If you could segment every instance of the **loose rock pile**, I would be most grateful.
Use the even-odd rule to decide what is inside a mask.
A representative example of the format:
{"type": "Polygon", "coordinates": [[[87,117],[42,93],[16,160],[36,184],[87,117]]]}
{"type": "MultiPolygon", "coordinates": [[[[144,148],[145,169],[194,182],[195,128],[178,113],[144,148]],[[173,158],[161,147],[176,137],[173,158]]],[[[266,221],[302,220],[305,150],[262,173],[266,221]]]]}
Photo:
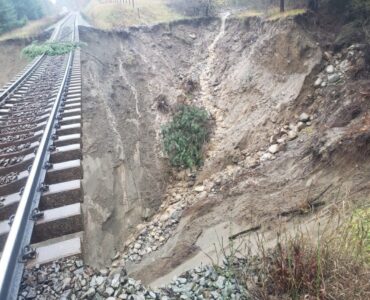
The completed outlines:
{"type": "Polygon", "coordinates": [[[175,229],[178,223],[185,205],[180,205],[169,207],[166,212],[162,214],[160,218],[152,221],[144,226],[137,237],[132,239],[127,244],[126,242],[127,248],[126,254],[123,255],[124,262],[129,261],[139,263],[143,256],[157,250],[161,246],[166,243],[174,229],[175,229]]]}
{"type": "Polygon", "coordinates": [[[313,116],[308,115],[307,113],[303,112],[298,118],[296,123],[291,123],[284,125],[281,129],[276,129],[274,133],[270,139],[270,145],[265,153],[262,154],[260,158],[260,163],[268,160],[272,160],[276,159],[276,154],[281,151],[285,149],[288,142],[296,139],[299,135],[300,131],[312,124],[313,116]]]}
{"type": "Polygon", "coordinates": [[[33,268],[24,272],[21,289],[19,293],[19,299],[35,299],[46,300],[61,299],[65,300],[70,299],[107,299],[111,300],[116,299],[159,299],[158,294],[145,288],[140,282],[132,279],[127,276],[126,271],[122,268],[114,270],[104,269],[98,271],[84,265],[81,259],[75,257],[51,263],[51,265],[33,268]]]}
{"type": "Polygon", "coordinates": [[[174,279],[169,285],[161,288],[157,291],[152,290],[145,287],[140,282],[128,277],[124,268],[103,269],[98,271],[84,265],[82,260],[76,257],[73,257],[55,262],[47,266],[35,267],[24,272],[21,288],[18,299],[40,299],[38,300],[55,299],[104,299],[108,300],[121,299],[135,300],[156,299],[160,299],[164,300],[175,299],[246,299],[246,292],[243,287],[239,285],[235,278],[232,278],[226,267],[216,269],[210,266],[200,267],[182,274],[182,276],[174,279]]]}
{"type": "Polygon", "coordinates": [[[366,66],[364,49],[366,48],[366,45],[360,44],[354,44],[349,47],[341,52],[334,54],[331,52],[325,52],[324,55],[326,62],[324,66],[325,67],[322,72],[318,74],[316,81],[314,83],[314,88],[325,88],[326,86],[335,85],[345,80],[347,76],[352,76],[356,73],[364,70],[366,66]]]}

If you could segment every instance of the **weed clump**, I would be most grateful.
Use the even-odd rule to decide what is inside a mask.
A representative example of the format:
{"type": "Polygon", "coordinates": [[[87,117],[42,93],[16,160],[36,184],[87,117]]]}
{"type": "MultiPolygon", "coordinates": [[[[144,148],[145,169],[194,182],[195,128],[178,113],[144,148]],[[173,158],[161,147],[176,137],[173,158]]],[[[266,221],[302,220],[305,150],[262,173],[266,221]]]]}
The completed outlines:
{"type": "Polygon", "coordinates": [[[25,58],[33,59],[36,57],[44,54],[50,56],[64,55],[75,49],[79,46],[79,43],[71,42],[47,42],[45,43],[40,44],[36,43],[33,43],[22,50],[22,56],[27,57],[25,58]]]}
{"type": "Polygon", "coordinates": [[[191,168],[200,166],[203,161],[203,152],[202,150],[203,146],[208,139],[210,134],[210,130],[209,117],[207,112],[204,108],[199,108],[194,106],[182,105],[175,114],[171,122],[162,127],[162,132],[165,152],[169,157],[171,164],[176,167],[185,168],[191,168]]]}
{"type": "Polygon", "coordinates": [[[258,241],[257,254],[248,257],[247,262],[240,266],[237,272],[237,277],[243,281],[253,295],[252,299],[315,299],[319,300],[350,299],[370,299],[370,210],[367,206],[352,211],[337,227],[318,232],[317,239],[301,232],[293,236],[288,235],[284,237],[279,236],[276,246],[271,249],[265,249],[262,240],[258,241]]]}

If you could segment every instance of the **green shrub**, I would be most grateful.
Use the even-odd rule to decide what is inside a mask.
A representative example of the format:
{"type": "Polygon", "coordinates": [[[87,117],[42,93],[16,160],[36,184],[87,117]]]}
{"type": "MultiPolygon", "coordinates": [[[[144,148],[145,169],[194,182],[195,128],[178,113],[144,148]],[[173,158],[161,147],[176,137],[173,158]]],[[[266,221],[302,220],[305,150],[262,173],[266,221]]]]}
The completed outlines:
{"type": "Polygon", "coordinates": [[[188,106],[182,105],[175,114],[172,121],[162,128],[162,132],[164,144],[164,149],[169,158],[172,165],[177,167],[186,168],[191,168],[202,165],[203,160],[202,149],[204,144],[208,139],[210,133],[209,118],[206,110],[192,106],[188,106]]]}
{"type": "Polygon", "coordinates": [[[79,46],[79,44],[74,42],[48,42],[40,44],[36,43],[33,43],[22,50],[22,55],[27,58],[32,59],[33,59],[38,56],[44,54],[51,56],[61,55],[66,54],[73,50],[79,46]]]}

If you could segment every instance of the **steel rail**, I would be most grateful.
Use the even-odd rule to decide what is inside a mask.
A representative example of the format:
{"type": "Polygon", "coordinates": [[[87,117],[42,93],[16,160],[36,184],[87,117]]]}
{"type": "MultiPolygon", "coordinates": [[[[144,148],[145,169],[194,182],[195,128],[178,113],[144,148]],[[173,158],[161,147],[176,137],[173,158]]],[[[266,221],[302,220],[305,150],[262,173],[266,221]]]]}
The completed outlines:
{"type": "MultiPolygon", "coordinates": [[[[4,103],[8,96],[12,94],[25,80],[27,80],[29,76],[33,73],[42,62],[46,56],[47,55],[43,54],[36,58],[35,58],[33,63],[22,75],[3,92],[0,95],[0,106],[4,103]]],[[[60,21],[58,22],[54,31],[52,35],[49,40],[50,41],[55,41],[57,38],[64,23],[70,18],[70,14],[69,14],[60,21]]]]}
{"type": "MultiPolygon", "coordinates": [[[[0,262],[0,300],[12,300],[18,298],[18,293],[25,265],[25,258],[34,257],[35,252],[29,245],[35,221],[34,214],[37,210],[43,189],[43,183],[47,172],[50,155],[50,147],[53,142],[52,138],[56,131],[57,118],[62,102],[65,98],[64,94],[68,79],[71,73],[74,54],[72,50],[69,55],[62,83],[59,90],[44,132],[31,169],[9,233],[0,262]]],[[[77,20],[75,17],[74,26],[72,33],[72,41],[76,37],[76,30],[77,20]]]]}

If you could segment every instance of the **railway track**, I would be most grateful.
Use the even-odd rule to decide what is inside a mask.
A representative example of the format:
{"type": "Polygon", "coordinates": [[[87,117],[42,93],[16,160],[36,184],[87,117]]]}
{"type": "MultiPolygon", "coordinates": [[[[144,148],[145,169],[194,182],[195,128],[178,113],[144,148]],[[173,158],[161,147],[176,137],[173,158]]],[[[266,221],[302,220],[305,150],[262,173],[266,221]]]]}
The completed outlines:
{"type": "MultiPolygon", "coordinates": [[[[0,91],[0,249],[1,253],[0,268],[0,300],[16,299],[24,267],[47,263],[63,257],[81,254],[81,243],[83,227],[81,204],[83,194],[81,184],[82,173],[81,158],[81,82],[80,53],[78,49],[70,53],[60,56],[40,56],[31,63],[12,81],[0,91]]],[[[76,14],[71,14],[61,21],[54,31],[51,40],[79,40],[76,14]]]]}

